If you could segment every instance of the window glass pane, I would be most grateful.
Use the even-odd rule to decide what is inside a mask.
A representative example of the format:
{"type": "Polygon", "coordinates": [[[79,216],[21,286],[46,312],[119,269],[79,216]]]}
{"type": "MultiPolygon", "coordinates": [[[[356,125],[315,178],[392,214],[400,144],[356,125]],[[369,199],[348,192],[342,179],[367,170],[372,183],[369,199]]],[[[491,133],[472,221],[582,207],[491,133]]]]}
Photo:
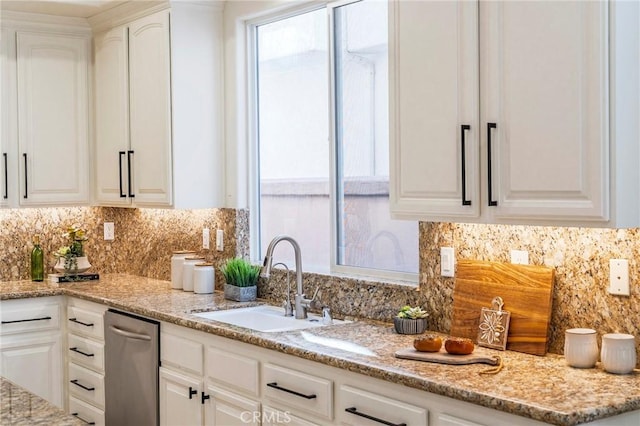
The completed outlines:
{"type": "Polygon", "coordinates": [[[388,86],[387,19],[387,1],[363,1],[334,8],[335,70],[335,135],[337,147],[337,196],[338,252],[337,261],[339,265],[412,273],[418,273],[418,224],[414,221],[399,221],[390,219],[389,206],[388,86]]]}
{"type": "MultiPolygon", "coordinates": [[[[328,55],[327,14],[325,8],[256,27],[257,71],[260,205],[260,255],[263,256],[269,242],[275,235],[286,234],[297,240],[302,249],[304,269],[319,272],[328,272],[330,263],[330,230],[329,181],[330,163],[328,95],[328,55]]],[[[280,244],[274,259],[287,263],[290,268],[294,266],[293,252],[287,244],[280,244]]]]}

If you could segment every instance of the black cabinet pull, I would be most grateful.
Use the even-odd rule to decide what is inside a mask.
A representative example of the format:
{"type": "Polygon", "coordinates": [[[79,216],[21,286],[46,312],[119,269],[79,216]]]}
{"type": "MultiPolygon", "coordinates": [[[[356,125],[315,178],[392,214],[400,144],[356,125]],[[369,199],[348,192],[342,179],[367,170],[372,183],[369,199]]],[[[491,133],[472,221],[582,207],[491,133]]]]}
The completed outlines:
{"type": "Polygon", "coordinates": [[[271,383],[267,383],[267,386],[273,388],[292,394],[306,399],[313,399],[317,397],[317,395],[315,394],[311,394],[309,395],[297,392],[277,385],[277,382],[273,382],[271,383]]]}
{"type": "Polygon", "coordinates": [[[24,166],[24,174],[25,190],[23,198],[26,199],[28,198],[28,174],[27,169],[28,165],[27,154],[23,152],[24,166]]]}
{"type": "Polygon", "coordinates": [[[4,199],[8,199],[8,157],[7,153],[3,153],[4,165],[4,192],[3,197],[4,199]]]}
{"type": "Polygon", "coordinates": [[[95,389],[95,387],[89,387],[85,386],[80,383],[79,383],[78,379],[73,379],[75,380],[70,380],[70,382],[77,386],[78,386],[83,389],[89,391],[94,391],[95,389]]]}
{"type": "Polygon", "coordinates": [[[76,347],[73,347],[69,349],[74,352],[75,352],[87,357],[92,357],[95,355],[93,354],[87,353],[80,350],[76,347]]]}
{"type": "Polygon", "coordinates": [[[358,412],[356,407],[350,407],[345,409],[346,412],[365,418],[385,425],[390,426],[407,426],[406,423],[394,423],[360,412],[358,412]]]}
{"type": "Polygon", "coordinates": [[[120,194],[119,194],[121,198],[125,198],[127,196],[126,195],[123,191],[122,169],[122,164],[123,156],[127,154],[126,153],[125,151],[119,151],[119,188],[120,194]]]}
{"type": "Polygon", "coordinates": [[[192,399],[194,395],[196,395],[198,393],[197,389],[193,389],[192,387],[189,387],[189,399],[192,399]]]}
{"type": "Polygon", "coordinates": [[[131,157],[134,153],[134,151],[133,150],[129,150],[128,152],[127,150],[127,156],[128,176],[128,196],[134,199],[135,195],[132,191],[132,176],[131,169],[132,171],[131,161],[131,157]]]}
{"type": "Polygon", "coordinates": [[[497,206],[498,202],[493,200],[492,191],[492,139],[491,141],[492,130],[497,128],[497,123],[487,123],[487,162],[488,184],[488,206],[497,206]]]}
{"type": "Polygon", "coordinates": [[[77,413],[71,413],[71,415],[77,418],[85,423],[85,424],[90,425],[95,425],[95,422],[89,421],[86,420],[79,416],[79,413],[75,412],[77,413]]]}
{"type": "Polygon", "coordinates": [[[2,324],[21,323],[24,322],[41,321],[44,320],[50,320],[53,318],[49,316],[45,316],[47,317],[34,318],[17,320],[1,321],[1,325],[2,324]]]}
{"type": "Polygon", "coordinates": [[[466,161],[465,132],[471,129],[471,125],[466,125],[462,124],[461,127],[461,168],[462,190],[462,206],[471,206],[471,200],[466,200],[466,161]]]}
{"type": "Polygon", "coordinates": [[[87,323],[80,321],[75,318],[69,318],[69,321],[82,325],[88,327],[92,327],[95,325],[92,323],[87,323]]]}
{"type": "Polygon", "coordinates": [[[208,395],[203,392],[201,394],[201,403],[204,404],[206,400],[210,399],[210,395],[208,395]]]}

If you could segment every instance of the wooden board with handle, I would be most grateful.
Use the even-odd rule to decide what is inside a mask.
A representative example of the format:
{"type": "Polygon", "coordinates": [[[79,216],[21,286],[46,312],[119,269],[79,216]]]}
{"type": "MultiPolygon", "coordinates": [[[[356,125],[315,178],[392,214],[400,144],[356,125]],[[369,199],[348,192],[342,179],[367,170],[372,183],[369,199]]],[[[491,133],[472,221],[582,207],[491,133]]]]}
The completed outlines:
{"type": "Polygon", "coordinates": [[[481,308],[490,307],[494,297],[501,296],[504,302],[504,309],[511,312],[511,318],[507,343],[507,349],[536,355],[545,355],[547,350],[549,326],[552,304],[554,277],[554,270],[546,267],[471,260],[462,260],[458,262],[453,298],[453,315],[450,335],[464,337],[477,341],[481,308]]]}
{"type": "Polygon", "coordinates": [[[406,348],[395,352],[395,357],[405,359],[424,361],[443,364],[456,365],[465,365],[478,363],[487,364],[495,366],[499,364],[499,359],[496,354],[493,356],[472,354],[466,355],[455,355],[449,354],[442,349],[438,352],[422,352],[418,351],[413,348],[406,348]]]}

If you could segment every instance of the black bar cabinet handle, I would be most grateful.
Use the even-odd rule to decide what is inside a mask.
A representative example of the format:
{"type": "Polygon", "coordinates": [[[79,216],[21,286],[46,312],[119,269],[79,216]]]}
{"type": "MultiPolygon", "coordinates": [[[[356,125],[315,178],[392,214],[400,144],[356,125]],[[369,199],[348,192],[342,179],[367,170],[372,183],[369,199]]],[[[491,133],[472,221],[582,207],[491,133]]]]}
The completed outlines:
{"type": "Polygon", "coordinates": [[[492,153],[491,140],[492,130],[497,128],[497,123],[487,123],[487,151],[488,158],[487,162],[488,180],[488,206],[497,206],[498,202],[493,200],[492,191],[492,153]]]}
{"type": "Polygon", "coordinates": [[[193,389],[192,387],[189,387],[189,399],[193,399],[193,396],[197,394],[198,393],[197,389],[193,389]]]}
{"type": "Polygon", "coordinates": [[[465,139],[465,132],[471,129],[471,125],[466,125],[462,124],[461,127],[461,167],[462,189],[462,206],[471,206],[471,200],[466,200],[466,157],[465,152],[466,154],[465,139]]]}
{"type": "Polygon", "coordinates": [[[134,151],[133,150],[129,150],[128,152],[127,150],[127,156],[128,176],[128,196],[134,199],[135,195],[132,191],[132,176],[131,169],[132,171],[131,162],[131,157],[134,153],[134,151]]]}
{"type": "Polygon", "coordinates": [[[122,169],[122,164],[123,156],[127,154],[126,153],[125,151],[119,151],[119,183],[120,197],[125,199],[126,195],[123,191],[122,169]]]}
{"type": "Polygon", "coordinates": [[[88,391],[94,391],[95,389],[95,387],[89,387],[85,386],[80,383],[79,383],[78,379],[73,379],[75,380],[70,380],[70,382],[77,386],[78,386],[88,391]]]}
{"type": "Polygon", "coordinates": [[[96,423],[92,421],[88,421],[79,416],[79,413],[75,412],[77,413],[71,413],[71,415],[77,418],[85,423],[85,424],[90,425],[95,425],[96,423]]]}
{"type": "Polygon", "coordinates": [[[8,199],[8,155],[7,153],[3,153],[4,165],[4,184],[5,182],[4,189],[3,199],[8,199]]]}
{"type": "Polygon", "coordinates": [[[350,407],[345,409],[345,411],[350,413],[370,420],[389,426],[407,426],[406,423],[393,423],[373,416],[360,412],[358,412],[356,407],[350,407]]]}
{"type": "Polygon", "coordinates": [[[80,350],[76,347],[73,347],[69,349],[74,352],[75,352],[87,357],[92,357],[95,355],[91,353],[87,353],[80,350]]]}
{"type": "Polygon", "coordinates": [[[23,198],[27,199],[28,197],[28,175],[27,171],[28,163],[27,154],[23,152],[24,166],[24,174],[25,190],[23,198]]]}
{"type": "Polygon", "coordinates": [[[50,320],[53,318],[49,316],[45,316],[47,317],[32,318],[28,319],[14,320],[5,321],[1,321],[1,324],[20,323],[25,322],[39,321],[46,320],[50,320]]]}
{"type": "Polygon", "coordinates": [[[206,400],[210,399],[210,395],[208,395],[203,392],[201,394],[201,404],[203,404],[204,405],[206,400]]]}
{"type": "Polygon", "coordinates": [[[94,325],[94,323],[87,323],[80,321],[75,318],[69,318],[69,321],[82,325],[88,327],[93,327],[94,325]]]}
{"type": "Polygon", "coordinates": [[[267,383],[267,386],[273,388],[292,394],[306,399],[313,399],[317,397],[317,395],[315,394],[311,394],[309,395],[305,394],[279,386],[278,387],[277,382],[273,382],[271,383],[267,383]]]}

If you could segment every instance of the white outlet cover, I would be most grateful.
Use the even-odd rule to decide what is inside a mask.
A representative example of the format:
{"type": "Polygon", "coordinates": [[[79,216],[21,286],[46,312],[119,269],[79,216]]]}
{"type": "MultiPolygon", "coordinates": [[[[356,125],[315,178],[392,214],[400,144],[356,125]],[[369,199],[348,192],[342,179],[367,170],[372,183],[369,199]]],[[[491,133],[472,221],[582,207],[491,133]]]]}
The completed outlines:
{"type": "Polygon", "coordinates": [[[448,277],[454,277],[455,273],[455,258],[454,249],[451,247],[441,247],[441,276],[448,277]]]}
{"type": "Polygon", "coordinates": [[[223,251],[224,249],[224,234],[223,230],[219,229],[216,232],[216,247],[217,251],[223,251]]]}
{"type": "Polygon", "coordinates": [[[210,233],[209,228],[203,228],[202,235],[202,248],[205,249],[209,249],[210,247],[210,233]]]}
{"type": "Polygon", "coordinates": [[[112,222],[104,222],[104,240],[106,241],[110,241],[115,239],[115,234],[114,223],[112,222]]]}
{"type": "Polygon", "coordinates": [[[529,264],[529,256],[528,251],[524,250],[512,250],[510,251],[511,263],[514,264],[529,264]]]}
{"type": "Polygon", "coordinates": [[[610,259],[610,275],[609,294],[628,296],[630,295],[629,288],[629,281],[628,260],[624,259],[610,259]]]}

